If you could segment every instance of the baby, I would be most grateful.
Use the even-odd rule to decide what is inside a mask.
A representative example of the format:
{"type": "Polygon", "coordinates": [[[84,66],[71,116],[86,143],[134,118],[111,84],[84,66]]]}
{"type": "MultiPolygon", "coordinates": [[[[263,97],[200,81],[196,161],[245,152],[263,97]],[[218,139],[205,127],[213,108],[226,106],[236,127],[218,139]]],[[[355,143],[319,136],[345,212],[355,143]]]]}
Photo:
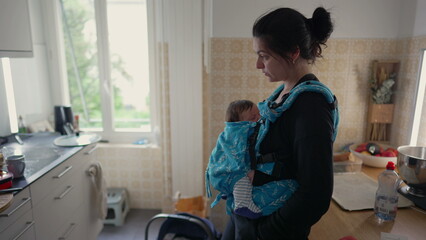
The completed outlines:
{"type": "Polygon", "coordinates": [[[226,212],[229,214],[234,213],[248,218],[253,219],[268,215],[275,211],[285,203],[298,186],[297,181],[284,179],[270,182],[261,186],[253,187],[251,181],[254,174],[253,168],[267,174],[271,174],[269,169],[274,166],[274,163],[259,164],[256,159],[252,160],[251,156],[258,157],[255,147],[257,139],[257,132],[261,130],[263,116],[260,115],[258,107],[253,102],[246,100],[240,100],[230,103],[226,113],[226,119],[224,131],[219,136],[216,145],[210,156],[209,163],[206,170],[206,191],[208,196],[211,196],[210,185],[220,192],[214,201],[211,205],[212,208],[222,199],[226,199],[226,212]]]}
{"type": "MultiPolygon", "coordinates": [[[[254,174],[254,170],[250,170],[247,174],[248,175],[243,177],[235,183],[233,191],[234,201],[234,213],[253,219],[261,216],[261,211],[254,203],[252,199],[252,189],[253,189],[251,181],[254,174]]],[[[260,115],[258,107],[251,101],[247,100],[237,100],[230,103],[227,109],[226,114],[226,122],[241,122],[245,121],[256,122],[260,119],[260,115]]]]}

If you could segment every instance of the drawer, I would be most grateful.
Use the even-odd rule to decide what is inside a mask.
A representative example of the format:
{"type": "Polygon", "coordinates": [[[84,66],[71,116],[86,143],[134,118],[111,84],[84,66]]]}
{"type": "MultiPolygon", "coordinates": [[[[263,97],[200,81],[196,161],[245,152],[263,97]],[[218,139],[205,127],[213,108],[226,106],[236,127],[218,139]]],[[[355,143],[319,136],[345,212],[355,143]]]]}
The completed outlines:
{"type": "Polygon", "coordinates": [[[82,177],[85,173],[81,167],[73,175],[73,177],[68,179],[67,183],[60,186],[55,189],[36,206],[33,208],[34,218],[36,222],[35,227],[37,239],[53,239],[54,232],[51,230],[57,229],[64,224],[66,224],[74,213],[79,211],[78,207],[86,200],[87,196],[82,195],[83,190],[86,186],[83,185],[87,184],[86,179],[82,177]]]}
{"type": "Polygon", "coordinates": [[[50,171],[45,175],[30,185],[33,204],[33,206],[37,206],[50,192],[54,190],[59,186],[65,184],[71,176],[74,178],[74,174],[79,170],[90,157],[87,153],[93,148],[97,145],[90,145],[80,151],[73,156],[62,163],[50,171]]]}
{"type": "Polygon", "coordinates": [[[31,240],[35,239],[34,224],[32,213],[32,211],[27,211],[24,215],[12,224],[6,229],[2,232],[0,234],[0,239],[4,240],[8,239],[25,240],[31,240]]]}
{"type": "Polygon", "coordinates": [[[14,197],[11,204],[7,209],[0,213],[0,232],[1,232],[7,228],[10,224],[14,222],[18,219],[25,213],[29,210],[31,209],[31,200],[29,188],[25,188],[20,192],[16,195],[14,197]]]}
{"type": "Polygon", "coordinates": [[[66,223],[59,227],[54,236],[52,239],[77,240],[85,239],[90,240],[87,236],[87,221],[85,217],[86,212],[82,211],[76,211],[67,221],[66,223]]]}

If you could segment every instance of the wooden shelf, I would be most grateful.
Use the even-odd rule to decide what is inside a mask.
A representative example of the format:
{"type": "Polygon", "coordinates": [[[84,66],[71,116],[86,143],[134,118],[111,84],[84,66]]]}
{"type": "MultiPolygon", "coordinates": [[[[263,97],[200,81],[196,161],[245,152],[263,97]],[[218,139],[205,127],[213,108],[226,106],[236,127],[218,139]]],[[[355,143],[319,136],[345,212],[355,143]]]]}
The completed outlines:
{"type": "MultiPolygon", "coordinates": [[[[373,102],[372,96],[370,93],[369,108],[368,110],[366,140],[368,141],[385,142],[389,142],[391,133],[391,125],[393,121],[394,106],[393,101],[393,97],[391,97],[390,103],[382,104],[377,104],[373,102]]],[[[384,61],[373,61],[373,66],[372,77],[375,82],[377,86],[381,86],[385,80],[389,79],[391,76],[395,75],[394,79],[396,84],[391,88],[395,89],[397,81],[397,76],[399,69],[400,64],[399,61],[388,60],[384,61]]]]}

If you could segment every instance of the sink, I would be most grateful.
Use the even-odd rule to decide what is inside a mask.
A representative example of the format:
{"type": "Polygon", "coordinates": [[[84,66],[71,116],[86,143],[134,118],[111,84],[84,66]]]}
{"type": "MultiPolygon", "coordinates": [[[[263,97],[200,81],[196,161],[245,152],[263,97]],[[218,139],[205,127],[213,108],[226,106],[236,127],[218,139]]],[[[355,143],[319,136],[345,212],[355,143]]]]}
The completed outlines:
{"type": "Polygon", "coordinates": [[[83,146],[98,142],[101,138],[98,134],[90,133],[81,133],[78,135],[67,135],[59,137],[54,140],[54,144],[58,146],[68,147],[83,146]]]}

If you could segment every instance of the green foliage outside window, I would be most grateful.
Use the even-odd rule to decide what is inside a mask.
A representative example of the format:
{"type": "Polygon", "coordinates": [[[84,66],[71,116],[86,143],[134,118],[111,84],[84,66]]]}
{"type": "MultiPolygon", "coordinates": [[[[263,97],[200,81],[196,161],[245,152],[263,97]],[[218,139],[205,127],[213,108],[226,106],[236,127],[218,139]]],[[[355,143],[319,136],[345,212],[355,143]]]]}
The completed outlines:
{"type": "MultiPolygon", "coordinates": [[[[80,115],[80,128],[102,128],[102,110],[101,112],[100,78],[98,68],[97,42],[94,7],[84,4],[80,1],[70,0],[62,0],[65,11],[63,28],[66,53],[67,72],[71,104],[73,109],[74,114],[80,115]],[[86,31],[90,28],[91,31],[86,31]],[[89,32],[93,35],[88,35],[89,32]]],[[[123,100],[121,90],[113,85],[112,93],[114,97],[113,101],[115,112],[115,127],[122,128],[137,128],[143,125],[149,125],[150,113],[146,111],[138,111],[131,106],[127,107],[123,107],[123,100]]],[[[114,54],[111,58],[111,71],[115,73],[112,77],[112,82],[124,79],[127,81],[133,81],[132,77],[125,70],[125,64],[119,55],[114,54]]],[[[149,98],[145,100],[149,103],[149,98]]]]}

